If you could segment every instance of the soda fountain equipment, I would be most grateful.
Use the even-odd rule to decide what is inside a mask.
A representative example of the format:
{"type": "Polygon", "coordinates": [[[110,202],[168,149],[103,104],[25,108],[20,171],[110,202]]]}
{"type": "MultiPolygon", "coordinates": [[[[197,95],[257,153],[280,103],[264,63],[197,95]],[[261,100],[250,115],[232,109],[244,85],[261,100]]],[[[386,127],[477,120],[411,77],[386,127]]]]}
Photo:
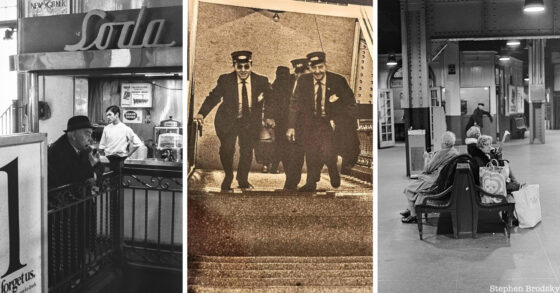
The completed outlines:
{"type": "Polygon", "coordinates": [[[155,157],[164,161],[177,162],[182,162],[182,135],[183,129],[181,126],[181,122],[174,120],[172,116],[169,116],[169,119],[161,121],[159,126],[154,126],[154,142],[156,142],[155,157]]]}

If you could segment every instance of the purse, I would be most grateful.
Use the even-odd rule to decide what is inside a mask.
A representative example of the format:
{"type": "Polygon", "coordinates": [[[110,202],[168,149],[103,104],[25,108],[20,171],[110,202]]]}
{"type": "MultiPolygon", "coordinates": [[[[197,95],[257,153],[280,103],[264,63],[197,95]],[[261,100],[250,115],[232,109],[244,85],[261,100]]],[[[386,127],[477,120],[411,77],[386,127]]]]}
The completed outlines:
{"type": "MultiPolygon", "coordinates": [[[[486,167],[479,167],[480,178],[480,182],[482,189],[488,193],[496,195],[503,195],[505,199],[507,194],[506,187],[506,177],[507,179],[506,171],[504,167],[500,166],[497,160],[493,159],[488,163],[486,167]]],[[[502,200],[495,198],[483,195],[481,199],[482,203],[500,203],[502,200]]]]}

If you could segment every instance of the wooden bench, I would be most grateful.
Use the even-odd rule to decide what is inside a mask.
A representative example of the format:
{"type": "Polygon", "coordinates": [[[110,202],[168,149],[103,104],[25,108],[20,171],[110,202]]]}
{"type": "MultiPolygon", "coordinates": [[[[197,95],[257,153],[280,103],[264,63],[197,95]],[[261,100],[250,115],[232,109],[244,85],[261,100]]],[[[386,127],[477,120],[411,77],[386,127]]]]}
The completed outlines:
{"type": "MultiPolygon", "coordinates": [[[[471,169],[476,167],[471,157],[466,154],[462,154],[450,162],[441,170],[438,182],[449,182],[444,186],[440,188],[446,188],[438,193],[427,195],[423,200],[421,204],[416,205],[415,209],[417,214],[436,212],[436,213],[449,212],[451,216],[454,237],[458,238],[459,234],[463,234],[470,233],[474,239],[478,228],[478,215],[480,211],[498,212],[499,211],[507,211],[510,218],[505,222],[506,234],[509,240],[511,223],[511,216],[513,213],[514,203],[508,203],[504,196],[488,194],[475,184],[474,178],[471,169]],[[500,202],[487,204],[481,202],[481,194],[487,195],[500,200],[500,202]]],[[[419,237],[423,240],[423,233],[422,218],[420,215],[418,222],[419,237]]]]}

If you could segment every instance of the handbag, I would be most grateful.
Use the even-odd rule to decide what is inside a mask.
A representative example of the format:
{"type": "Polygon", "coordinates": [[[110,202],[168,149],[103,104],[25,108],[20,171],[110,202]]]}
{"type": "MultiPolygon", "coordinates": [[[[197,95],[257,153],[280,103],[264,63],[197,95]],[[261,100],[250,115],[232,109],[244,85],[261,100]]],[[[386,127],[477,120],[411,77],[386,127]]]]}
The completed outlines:
{"type": "MultiPolygon", "coordinates": [[[[486,167],[479,167],[480,178],[480,182],[482,189],[488,193],[496,195],[501,195],[505,198],[507,194],[506,189],[506,171],[504,167],[500,166],[497,160],[493,159],[488,163],[486,167]]],[[[481,198],[482,203],[500,203],[502,200],[484,195],[481,198]]]]}
{"type": "Polygon", "coordinates": [[[539,184],[532,184],[530,185],[525,185],[519,190],[512,193],[515,200],[515,210],[519,223],[519,228],[531,228],[535,226],[542,220],[541,211],[539,189],[539,184]]]}
{"type": "Polygon", "coordinates": [[[273,128],[267,128],[263,126],[260,130],[259,134],[259,138],[256,142],[255,147],[255,158],[258,164],[267,164],[272,163],[274,157],[274,153],[275,149],[274,148],[275,134],[273,128]]]}

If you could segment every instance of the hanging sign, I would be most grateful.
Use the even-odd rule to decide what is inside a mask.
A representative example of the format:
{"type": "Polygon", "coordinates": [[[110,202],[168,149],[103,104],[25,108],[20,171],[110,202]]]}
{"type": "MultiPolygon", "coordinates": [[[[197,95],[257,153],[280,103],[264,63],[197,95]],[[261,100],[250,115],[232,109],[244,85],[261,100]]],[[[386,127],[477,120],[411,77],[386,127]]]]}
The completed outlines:
{"type": "Polygon", "coordinates": [[[46,215],[47,204],[46,181],[47,174],[46,157],[46,134],[19,134],[0,138],[0,189],[0,243],[0,293],[39,292],[46,292],[46,229],[47,220],[46,215]]]}
{"type": "MultiPolygon", "coordinates": [[[[182,46],[182,35],[183,23],[182,6],[161,7],[108,11],[96,9],[87,13],[56,15],[49,17],[26,17],[18,20],[19,33],[26,37],[21,39],[19,54],[73,51],[124,49],[137,49],[142,48],[153,49],[182,46]],[[48,36],[48,41],[45,41],[45,36],[48,36]]],[[[40,3],[45,0],[34,0],[40,3]]]]}
{"type": "Polygon", "coordinates": [[[65,46],[63,50],[68,51],[88,50],[92,48],[103,50],[113,46],[112,40],[119,39],[116,43],[117,48],[122,49],[160,47],[167,47],[175,45],[175,40],[168,43],[160,43],[160,41],[166,20],[164,19],[156,19],[149,21],[147,25],[141,28],[143,21],[146,8],[142,8],[139,13],[136,21],[110,22],[103,23],[97,31],[97,35],[93,41],[88,42],[88,35],[90,35],[88,28],[92,26],[93,20],[95,16],[101,19],[105,19],[107,15],[105,11],[96,9],[91,11],[86,14],[82,22],[81,39],[75,44],[65,46]]]}
{"type": "Polygon", "coordinates": [[[142,108],[152,108],[152,84],[148,83],[123,83],[121,86],[121,107],[142,108]]]}

